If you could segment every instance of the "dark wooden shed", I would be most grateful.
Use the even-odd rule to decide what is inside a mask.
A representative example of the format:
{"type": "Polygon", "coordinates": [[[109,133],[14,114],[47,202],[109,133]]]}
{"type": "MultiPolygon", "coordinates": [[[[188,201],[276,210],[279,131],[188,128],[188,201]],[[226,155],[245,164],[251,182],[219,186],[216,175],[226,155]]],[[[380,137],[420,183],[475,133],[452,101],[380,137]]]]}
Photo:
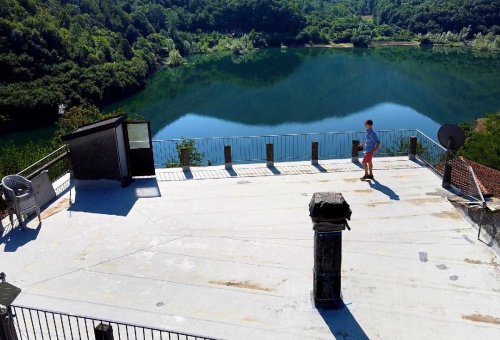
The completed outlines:
{"type": "Polygon", "coordinates": [[[72,165],[73,175],[76,180],[76,186],[83,183],[80,181],[110,180],[122,185],[128,182],[131,177],[129,170],[126,143],[126,133],[123,125],[127,115],[121,115],[80,127],[62,137],[63,141],[68,142],[70,151],[70,157],[72,165]]]}
{"type": "Polygon", "coordinates": [[[98,180],[100,184],[123,185],[128,184],[133,176],[148,176],[155,175],[155,170],[149,122],[126,122],[127,115],[120,115],[82,126],[65,135],[61,138],[69,144],[70,156],[75,183],[77,187],[89,184],[94,184],[98,180]]]}

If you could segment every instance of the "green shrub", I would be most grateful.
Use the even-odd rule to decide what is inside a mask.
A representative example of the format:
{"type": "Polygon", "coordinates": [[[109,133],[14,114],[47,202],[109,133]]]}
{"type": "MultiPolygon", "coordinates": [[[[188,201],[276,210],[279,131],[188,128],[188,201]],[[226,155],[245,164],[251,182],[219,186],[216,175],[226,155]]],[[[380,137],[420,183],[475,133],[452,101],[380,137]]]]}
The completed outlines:
{"type": "Polygon", "coordinates": [[[179,66],[184,64],[184,60],[183,58],[178,50],[174,49],[175,50],[170,51],[167,60],[167,65],[174,67],[179,66]]]}
{"type": "Polygon", "coordinates": [[[189,166],[201,166],[205,153],[199,152],[195,144],[195,140],[189,139],[182,139],[182,141],[176,144],[177,158],[173,157],[166,162],[165,166],[168,168],[178,167],[182,166],[181,162],[182,154],[181,150],[184,148],[188,148],[189,162],[189,166]]]}
{"type": "Polygon", "coordinates": [[[482,122],[482,128],[474,130],[469,124],[461,124],[461,126],[464,130],[466,138],[463,148],[459,150],[458,154],[468,159],[500,171],[500,113],[496,113],[487,116],[482,122]]]}
{"type": "MultiPolygon", "coordinates": [[[[395,156],[408,155],[410,148],[410,142],[409,137],[405,137],[401,136],[396,140],[394,144],[389,146],[385,146],[382,150],[381,154],[388,156],[395,156]]],[[[428,155],[428,151],[426,147],[421,143],[417,141],[417,153],[420,157],[424,158],[428,155]]]]}
{"type": "Polygon", "coordinates": [[[31,142],[23,146],[17,146],[12,142],[10,142],[0,147],[0,179],[7,175],[19,173],[22,170],[33,164],[53,151],[52,147],[48,145],[42,145],[31,142]]]}

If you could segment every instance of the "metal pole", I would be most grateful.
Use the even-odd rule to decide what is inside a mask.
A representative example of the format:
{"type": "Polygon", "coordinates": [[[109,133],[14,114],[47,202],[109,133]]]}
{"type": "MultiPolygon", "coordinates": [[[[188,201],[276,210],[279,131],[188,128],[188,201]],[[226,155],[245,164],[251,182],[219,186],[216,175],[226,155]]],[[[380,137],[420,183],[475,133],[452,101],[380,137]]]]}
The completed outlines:
{"type": "Polygon", "coordinates": [[[184,171],[188,171],[190,168],[190,161],[189,157],[188,148],[181,148],[181,164],[184,171]]]}
{"type": "Polygon", "coordinates": [[[266,143],[266,166],[269,167],[273,167],[274,165],[274,148],[272,143],[268,143],[267,145],[266,143]]]}
{"type": "Polygon", "coordinates": [[[97,340],[114,340],[113,335],[113,329],[111,325],[107,324],[100,323],[100,324],[96,326],[94,330],[95,338],[97,340]]]}
{"type": "Polygon", "coordinates": [[[480,239],[480,235],[482,227],[482,224],[484,213],[487,207],[486,204],[486,200],[485,202],[484,197],[482,194],[481,189],[478,183],[476,175],[471,166],[468,166],[469,173],[471,174],[475,186],[482,204],[481,205],[481,214],[479,223],[478,236],[478,240],[480,239]]]}
{"type": "Polygon", "coordinates": [[[416,159],[417,149],[417,137],[415,136],[410,136],[409,139],[410,144],[409,155],[409,160],[414,160],[416,159]]]}
{"type": "Polygon", "coordinates": [[[224,148],[225,167],[227,169],[231,169],[232,167],[232,163],[231,146],[229,145],[225,145],[224,148]]]}
{"type": "Polygon", "coordinates": [[[448,145],[446,153],[445,164],[443,175],[443,179],[442,186],[443,188],[448,189],[451,187],[451,183],[452,167],[450,163],[451,158],[451,152],[450,150],[452,142],[452,141],[451,137],[448,141],[448,145]]]}
{"type": "Polygon", "coordinates": [[[319,144],[317,141],[313,141],[312,144],[312,155],[311,164],[314,165],[318,164],[319,154],[319,144]]]}
{"type": "Polygon", "coordinates": [[[9,306],[6,308],[0,308],[0,340],[16,340],[18,339],[17,335],[13,321],[13,316],[9,306]]]}
{"type": "Polygon", "coordinates": [[[352,154],[351,161],[354,163],[358,163],[359,161],[359,156],[358,154],[359,150],[358,150],[360,143],[358,140],[352,140],[352,154]]]}

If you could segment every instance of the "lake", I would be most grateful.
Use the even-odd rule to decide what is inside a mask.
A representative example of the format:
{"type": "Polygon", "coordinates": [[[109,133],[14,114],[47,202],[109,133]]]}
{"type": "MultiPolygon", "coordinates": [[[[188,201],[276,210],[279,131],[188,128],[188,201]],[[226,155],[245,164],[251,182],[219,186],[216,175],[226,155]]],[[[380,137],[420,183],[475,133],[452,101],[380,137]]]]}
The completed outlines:
{"type": "Polygon", "coordinates": [[[374,121],[374,130],[416,128],[436,139],[436,133],[441,124],[466,122],[473,123],[474,119],[500,110],[500,55],[455,48],[426,48],[397,46],[369,49],[327,49],[313,48],[269,49],[244,57],[217,54],[189,57],[187,66],[174,69],[165,68],[155,75],[144,90],[131,97],[107,107],[107,111],[122,107],[127,113],[138,113],[151,122],[153,139],[166,139],[187,137],[240,136],[335,131],[362,131],[363,121],[370,118],[374,121]]]}
{"type": "MultiPolygon", "coordinates": [[[[337,131],[362,131],[363,121],[370,118],[374,121],[374,130],[416,128],[435,139],[440,124],[464,122],[473,123],[474,119],[500,110],[500,55],[461,48],[426,48],[397,46],[368,49],[333,49],[313,48],[267,49],[248,56],[238,57],[226,54],[213,54],[190,57],[186,66],[174,69],[164,68],[152,77],[144,90],[126,99],[106,107],[107,112],[121,107],[129,114],[138,113],[151,122],[153,139],[166,139],[186,137],[239,136],[337,131]]],[[[16,145],[31,139],[36,141],[47,140],[54,129],[44,128],[36,131],[13,133],[0,140],[14,139],[16,145]]]]}

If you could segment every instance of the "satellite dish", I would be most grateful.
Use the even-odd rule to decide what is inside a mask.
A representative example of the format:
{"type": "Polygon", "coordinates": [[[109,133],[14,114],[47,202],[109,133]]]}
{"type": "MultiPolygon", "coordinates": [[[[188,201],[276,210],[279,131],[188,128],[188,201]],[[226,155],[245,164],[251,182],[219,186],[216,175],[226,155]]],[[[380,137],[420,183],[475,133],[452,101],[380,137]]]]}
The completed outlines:
{"type": "Polygon", "coordinates": [[[448,149],[452,150],[456,150],[463,146],[465,141],[465,135],[463,130],[458,126],[454,124],[445,124],[440,127],[438,134],[438,139],[442,146],[448,149]]]}

